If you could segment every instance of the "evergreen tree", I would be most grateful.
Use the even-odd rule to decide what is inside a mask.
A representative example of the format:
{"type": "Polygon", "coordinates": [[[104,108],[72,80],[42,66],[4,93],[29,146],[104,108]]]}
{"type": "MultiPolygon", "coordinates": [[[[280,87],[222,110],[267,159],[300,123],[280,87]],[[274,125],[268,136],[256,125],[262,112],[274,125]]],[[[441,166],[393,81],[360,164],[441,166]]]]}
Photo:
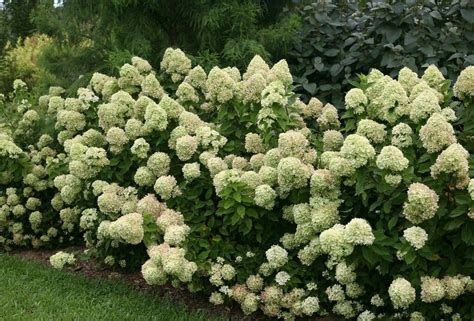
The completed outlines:
{"type": "Polygon", "coordinates": [[[57,44],[45,52],[41,63],[56,75],[68,70],[62,77],[64,83],[72,82],[73,78],[92,70],[110,70],[130,59],[134,55],[144,57],[157,66],[164,50],[171,46],[181,48],[193,56],[194,60],[206,67],[218,64],[244,67],[256,53],[268,60],[275,60],[284,56],[288,49],[294,44],[299,26],[299,17],[285,10],[293,4],[288,0],[151,0],[147,1],[129,0],[65,0],[62,7],[54,8],[51,0],[43,0],[35,11],[34,22],[40,31],[52,36],[57,40],[57,44]]]}
{"type": "Polygon", "coordinates": [[[23,0],[19,1],[9,0],[0,0],[0,56],[7,42],[15,44],[18,38],[24,38],[32,34],[35,28],[34,24],[30,21],[30,15],[32,11],[36,6],[38,1],[36,0],[23,0]]]}

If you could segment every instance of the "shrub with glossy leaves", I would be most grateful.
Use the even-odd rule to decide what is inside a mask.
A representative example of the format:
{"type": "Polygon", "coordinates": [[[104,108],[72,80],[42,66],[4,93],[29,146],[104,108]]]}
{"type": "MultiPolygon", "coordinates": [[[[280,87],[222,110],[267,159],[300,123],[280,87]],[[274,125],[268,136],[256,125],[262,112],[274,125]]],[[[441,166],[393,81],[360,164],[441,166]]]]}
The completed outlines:
{"type": "MultiPolygon", "coordinates": [[[[406,66],[417,73],[427,65],[432,64],[439,66],[442,73],[449,79],[455,80],[459,73],[466,67],[474,64],[474,2],[461,0],[445,1],[416,1],[394,0],[392,1],[318,1],[302,2],[298,9],[303,21],[300,31],[301,41],[296,43],[288,56],[299,92],[308,98],[315,95],[324,101],[329,101],[341,109],[344,104],[344,97],[356,103],[355,95],[344,96],[356,74],[369,72],[370,68],[375,66],[394,78],[406,66]]],[[[408,76],[413,75],[400,84],[409,92],[416,84],[416,73],[403,71],[408,76]]]]}

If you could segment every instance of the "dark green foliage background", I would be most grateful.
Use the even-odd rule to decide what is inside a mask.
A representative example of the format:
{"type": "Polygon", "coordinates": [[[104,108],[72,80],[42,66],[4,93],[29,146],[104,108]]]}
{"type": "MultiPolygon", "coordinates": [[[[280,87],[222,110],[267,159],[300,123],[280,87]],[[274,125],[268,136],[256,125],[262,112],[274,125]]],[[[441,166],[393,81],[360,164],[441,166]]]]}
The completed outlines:
{"type": "Polygon", "coordinates": [[[292,2],[285,0],[270,1],[266,0],[226,0],[222,1],[210,0],[189,0],[173,1],[167,0],[147,1],[125,0],[66,0],[63,7],[52,9],[51,1],[42,1],[35,11],[33,19],[39,31],[55,38],[58,42],[45,52],[40,63],[55,74],[62,85],[68,85],[75,81],[79,75],[85,75],[92,71],[111,72],[134,56],[140,56],[150,61],[154,66],[158,66],[164,50],[171,46],[180,48],[192,56],[196,62],[208,69],[215,65],[234,65],[243,68],[257,53],[267,60],[275,60],[284,56],[294,44],[299,26],[299,16],[295,13],[281,13],[292,2]],[[83,46],[84,41],[92,41],[92,46],[83,46]]]}
{"type": "Polygon", "coordinates": [[[303,19],[300,37],[302,41],[297,44],[287,58],[292,66],[301,94],[314,96],[342,107],[345,92],[350,88],[349,80],[355,78],[358,73],[367,74],[370,68],[377,68],[393,77],[397,75],[399,70],[406,66],[418,72],[429,64],[436,64],[446,77],[454,80],[461,70],[474,63],[474,2],[467,0],[448,0],[430,1],[426,0],[364,1],[337,0],[328,2],[314,1],[310,4],[301,6],[298,10],[303,19]]]}
{"type": "Polygon", "coordinates": [[[34,31],[35,27],[30,18],[30,14],[37,5],[39,0],[24,0],[20,1],[8,0],[4,0],[0,2],[0,13],[0,57],[7,42],[10,41],[14,43],[19,37],[23,38],[29,35],[34,31]]]}
{"type": "MultiPolygon", "coordinates": [[[[62,6],[54,8],[52,0],[26,0],[22,1],[5,1],[4,10],[0,10],[0,55],[6,43],[39,32],[52,36],[55,42],[44,50],[37,64],[54,75],[56,84],[69,88],[71,93],[88,81],[92,71],[113,73],[134,55],[140,56],[159,67],[159,59],[167,47],[179,47],[206,69],[215,65],[245,67],[254,55],[258,54],[271,63],[285,57],[289,61],[299,92],[304,98],[315,96],[338,107],[343,106],[343,94],[350,86],[350,80],[360,73],[367,74],[370,68],[377,68],[394,77],[402,67],[407,66],[416,71],[430,64],[436,64],[448,78],[454,80],[462,69],[474,63],[474,2],[469,0],[334,0],[330,1],[286,0],[182,0],[178,1],[164,0],[65,0],[62,6]]],[[[3,93],[11,88],[0,88],[3,93]]]]}

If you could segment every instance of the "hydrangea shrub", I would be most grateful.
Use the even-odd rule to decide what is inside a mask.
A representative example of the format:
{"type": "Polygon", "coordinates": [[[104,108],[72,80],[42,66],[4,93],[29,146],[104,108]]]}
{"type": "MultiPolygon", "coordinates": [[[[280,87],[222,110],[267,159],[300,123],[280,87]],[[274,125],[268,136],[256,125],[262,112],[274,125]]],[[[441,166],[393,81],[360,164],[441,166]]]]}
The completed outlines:
{"type": "MultiPolygon", "coordinates": [[[[349,319],[368,320],[397,318],[415,320],[473,318],[469,302],[473,299],[474,187],[471,161],[473,124],[474,69],[466,68],[452,88],[435,66],[429,66],[421,77],[405,67],[396,80],[374,69],[345,96],[346,111],[340,118],[334,105],[324,105],[315,97],[304,103],[292,92],[292,77],[284,60],[270,67],[257,55],[242,74],[237,68],[214,67],[208,74],[190,61],[180,49],[167,49],[158,72],[146,61],[137,57],[120,69],[119,78],[95,72],[87,88],[80,88],[75,97],[65,97],[60,87],[34,101],[17,98],[28,94],[22,83],[2,104],[17,111],[3,120],[1,154],[7,165],[1,168],[2,186],[0,228],[2,246],[54,246],[61,243],[84,242],[89,252],[110,265],[133,268],[141,266],[142,275],[149,284],[166,284],[206,293],[213,304],[237,301],[246,315],[261,310],[268,316],[290,320],[299,317],[333,314],[349,319]]],[[[56,265],[66,260],[57,255],[56,265]]]]}

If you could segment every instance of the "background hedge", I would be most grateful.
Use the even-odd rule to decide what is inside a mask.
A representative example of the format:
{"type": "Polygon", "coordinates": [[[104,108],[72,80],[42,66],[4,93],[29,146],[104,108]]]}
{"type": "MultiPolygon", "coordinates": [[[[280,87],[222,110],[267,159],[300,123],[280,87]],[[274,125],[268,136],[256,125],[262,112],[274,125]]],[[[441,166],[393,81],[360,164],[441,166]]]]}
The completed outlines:
{"type": "Polygon", "coordinates": [[[464,67],[474,64],[474,2],[465,0],[442,1],[424,1],[403,0],[399,1],[314,1],[310,4],[299,7],[298,12],[303,20],[300,32],[300,40],[289,54],[289,59],[301,93],[313,95],[341,107],[344,93],[350,86],[350,81],[359,73],[367,73],[374,66],[393,77],[397,75],[399,70],[405,66],[417,72],[431,64],[437,65],[443,74],[453,80],[464,67]]]}

